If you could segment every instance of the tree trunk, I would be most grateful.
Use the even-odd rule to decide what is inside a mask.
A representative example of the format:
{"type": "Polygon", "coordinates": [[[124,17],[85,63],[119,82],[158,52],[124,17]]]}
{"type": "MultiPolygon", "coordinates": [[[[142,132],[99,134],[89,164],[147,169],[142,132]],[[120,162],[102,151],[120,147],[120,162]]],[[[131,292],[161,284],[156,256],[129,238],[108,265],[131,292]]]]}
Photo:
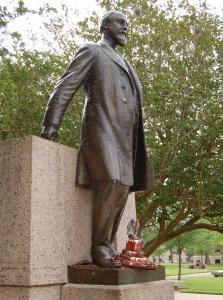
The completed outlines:
{"type": "Polygon", "coordinates": [[[207,254],[205,254],[205,264],[210,265],[211,264],[209,255],[207,254]]]}
{"type": "Polygon", "coordinates": [[[203,253],[201,253],[201,268],[204,264],[203,259],[203,253]]]}
{"type": "Polygon", "coordinates": [[[173,249],[171,249],[170,252],[170,260],[172,264],[173,262],[173,249]]]}
{"type": "Polygon", "coordinates": [[[178,266],[178,280],[181,280],[181,272],[182,260],[181,256],[182,258],[182,249],[180,246],[178,249],[178,261],[179,259],[178,266]]]}
{"type": "Polygon", "coordinates": [[[158,237],[146,244],[146,245],[143,249],[145,256],[149,256],[153,253],[154,253],[156,249],[166,241],[165,238],[158,236],[158,237]]]}

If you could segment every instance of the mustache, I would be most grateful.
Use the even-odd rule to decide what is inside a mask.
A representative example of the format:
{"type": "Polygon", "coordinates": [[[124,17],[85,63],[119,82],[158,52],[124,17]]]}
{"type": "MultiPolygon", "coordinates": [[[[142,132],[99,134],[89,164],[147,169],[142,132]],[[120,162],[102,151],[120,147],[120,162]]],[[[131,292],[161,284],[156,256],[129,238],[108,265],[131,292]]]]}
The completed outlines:
{"type": "Polygon", "coordinates": [[[126,36],[127,36],[127,32],[123,30],[120,30],[119,33],[124,34],[126,36]]]}

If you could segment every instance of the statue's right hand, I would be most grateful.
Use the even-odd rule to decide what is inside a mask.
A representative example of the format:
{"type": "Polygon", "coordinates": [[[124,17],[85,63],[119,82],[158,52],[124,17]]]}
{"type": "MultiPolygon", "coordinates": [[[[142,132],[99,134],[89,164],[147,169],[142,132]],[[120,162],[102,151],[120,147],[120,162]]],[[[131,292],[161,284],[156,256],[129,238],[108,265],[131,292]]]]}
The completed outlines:
{"type": "Polygon", "coordinates": [[[56,127],[55,129],[52,125],[48,125],[44,127],[41,133],[41,137],[45,139],[52,140],[50,141],[55,141],[55,143],[58,139],[58,135],[56,127]]]}

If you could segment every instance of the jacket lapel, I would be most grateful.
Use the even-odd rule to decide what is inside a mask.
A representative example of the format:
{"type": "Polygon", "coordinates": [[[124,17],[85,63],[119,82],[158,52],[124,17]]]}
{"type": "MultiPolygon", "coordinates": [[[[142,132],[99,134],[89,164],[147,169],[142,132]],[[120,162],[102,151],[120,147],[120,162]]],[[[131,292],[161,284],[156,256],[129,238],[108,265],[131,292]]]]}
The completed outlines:
{"type": "Polygon", "coordinates": [[[129,69],[134,82],[135,82],[135,85],[139,94],[140,100],[142,100],[142,87],[137,75],[136,74],[133,68],[124,57],[125,62],[129,69]]]}
{"type": "Polygon", "coordinates": [[[97,43],[99,44],[106,55],[119,66],[126,72],[129,78],[132,85],[133,89],[136,88],[139,95],[140,100],[142,100],[142,90],[141,85],[135,72],[131,65],[129,64],[127,60],[123,57],[123,59],[122,60],[117,51],[117,53],[104,41],[102,40],[97,43]],[[127,70],[126,66],[127,64],[128,68],[127,70]],[[131,73],[132,74],[129,74],[129,70],[131,73]]]}
{"type": "Polygon", "coordinates": [[[128,73],[128,71],[123,60],[119,57],[118,53],[114,52],[116,51],[112,49],[105,41],[102,40],[97,43],[101,46],[102,49],[108,57],[112,60],[128,73]]]}
{"type": "Polygon", "coordinates": [[[117,54],[107,43],[102,40],[98,42],[99,46],[101,46],[101,48],[108,57],[120,67],[125,71],[129,78],[133,88],[134,88],[134,84],[132,80],[132,78],[128,71],[124,62],[119,55],[117,51],[117,54]]]}

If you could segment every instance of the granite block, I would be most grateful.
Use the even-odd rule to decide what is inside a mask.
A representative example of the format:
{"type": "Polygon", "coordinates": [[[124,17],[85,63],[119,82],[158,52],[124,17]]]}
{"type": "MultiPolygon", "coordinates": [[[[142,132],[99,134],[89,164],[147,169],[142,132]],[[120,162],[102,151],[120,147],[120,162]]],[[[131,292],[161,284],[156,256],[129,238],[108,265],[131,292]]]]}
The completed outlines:
{"type": "MultiPolygon", "coordinates": [[[[91,232],[92,191],[75,186],[75,180],[77,156],[77,150],[69,147],[33,136],[28,136],[23,138],[0,142],[0,263],[0,285],[13,285],[22,286],[58,284],[67,282],[67,265],[75,263],[90,258],[91,232]]],[[[134,194],[130,194],[118,233],[117,244],[119,251],[124,247],[126,239],[126,227],[129,220],[135,217],[135,209],[134,194]]]]}
{"type": "Polygon", "coordinates": [[[109,300],[164,300],[174,300],[174,288],[172,283],[164,280],[146,283],[142,283],[126,285],[115,286],[101,285],[73,284],[67,284],[62,287],[61,300],[98,300],[104,299],[109,300]]]}
{"type": "Polygon", "coordinates": [[[51,286],[46,286],[26,287],[6,286],[0,286],[0,300],[61,300],[60,296],[61,292],[61,286],[59,285],[49,285],[51,286]]]}

